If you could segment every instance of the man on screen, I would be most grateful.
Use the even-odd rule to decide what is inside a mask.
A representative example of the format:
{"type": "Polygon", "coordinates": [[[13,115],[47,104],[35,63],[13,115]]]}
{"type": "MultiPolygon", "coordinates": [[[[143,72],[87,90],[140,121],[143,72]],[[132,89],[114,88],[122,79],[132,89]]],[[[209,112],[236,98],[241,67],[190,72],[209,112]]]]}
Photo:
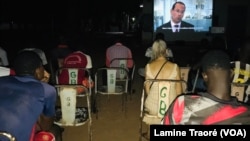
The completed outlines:
{"type": "Polygon", "coordinates": [[[180,33],[193,33],[194,31],[194,25],[191,24],[184,21],[182,21],[184,14],[186,8],[184,3],[179,1],[178,1],[174,3],[170,11],[171,15],[171,20],[168,22],[160,26],[156,29],[156,33],[160,32],[164,33],[166,37],[167,37],[172,34],[172,35],[180,33]]]}

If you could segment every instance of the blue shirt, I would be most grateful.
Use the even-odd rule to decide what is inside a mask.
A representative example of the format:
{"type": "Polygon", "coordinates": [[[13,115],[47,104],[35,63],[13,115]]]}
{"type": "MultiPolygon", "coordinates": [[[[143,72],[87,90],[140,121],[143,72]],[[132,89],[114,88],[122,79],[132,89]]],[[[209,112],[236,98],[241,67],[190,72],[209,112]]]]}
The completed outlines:
{"type": "Polygon", "coordinates": [[[29,141],[31,135],[32,129],[42,112],[45,116],[52,117],[56,114],[55,113],[56,91],[54,87],[48,84],[35,79],[33,76],[8,76],[4,77],[0,77],[0,131],[6,131],[10,133],[15,136],[18,141],[29,141]]]}

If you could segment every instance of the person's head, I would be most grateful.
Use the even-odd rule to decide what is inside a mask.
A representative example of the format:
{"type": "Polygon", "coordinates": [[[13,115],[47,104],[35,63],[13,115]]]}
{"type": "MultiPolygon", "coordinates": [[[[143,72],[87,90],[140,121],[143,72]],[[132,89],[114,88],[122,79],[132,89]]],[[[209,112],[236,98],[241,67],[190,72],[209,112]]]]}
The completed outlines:
{"type": "Polygon", "coordinates": [[[181,22],[182,19],[184,15],[185,9],[186,8],[184,3],[182,2],[178,1],[174,3],[172,7],[170,12],[171,14],[171,18],[174,23],[178,23],[181,22]]]}
{"type": "Polygon", "coordinates": [[[158,58],[161,57],[166,57],[166,53],[167,45],[165,41],[160,39],[156,40],[155,40],[152,47],[152,52],[151,61],[153,61],[158,58]]]}
{"type": "Polygon", "coordinates": [[[37,79],[40,80],[44,78],[44,68],[42,62],[42,61],[38,55],[35,52],[31,51],[23,51],[19,53],[18,53],[13,62],[13,68],[17,76],[23,76],[28,75],[33,76],[37,79]]]}
{"type": "Polygon", "coordinates": [[[218,90],[223,93],[222,91],[226,90],[230,90],[231,78],[231,68],[230,59],[229,55],[225,52],[221,50],[210,50],[212,51],[208,51],[203,57],[201,61],[202,73],[203,78],[207,86],[208,92],[213,92],[218,90]]]}

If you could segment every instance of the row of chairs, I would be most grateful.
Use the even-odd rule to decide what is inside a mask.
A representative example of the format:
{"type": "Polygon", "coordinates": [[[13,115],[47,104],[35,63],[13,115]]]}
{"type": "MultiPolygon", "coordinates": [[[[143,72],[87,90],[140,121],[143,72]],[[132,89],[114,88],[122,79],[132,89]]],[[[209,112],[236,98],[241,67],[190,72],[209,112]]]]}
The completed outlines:
{"type": "Polygon", "coordinates": [[[112,61],[118,61],[120,67],[102,67],[97,69],[94,75],[94,80],[92,79],[92,75],[90,70],[85,68],[60,68],[56,73],[56,83],[55,88],[57,89],[58,95],[59,104],[56,108],[56,115],[55,124],[65,127],[66,126],[79,126],[84,125],[88,123],[88,137],[89,141],[92,141],[92,119],[91,114],[93,108],[96,108],[96,117],[98,120],[98,112],[100,108],[98,100],[99,100],[98,95],[122,95],[122,110],[126,112],[126,107],[127,95],[130,94],[130,99],[133,90],[132,87],[132,83],[134,78],[135,62],[132,68],[126,68],[126,62],[132,58],[118,58],[112,61]],[[65,70],[68,74],[68,84],[60,84],[59,75],[65,70]],[[84,84],[78,84],[78,75],[82,73],[82,71],[87,79],[84,84]],[[93,92],[93,88],[94,90],[94,95],[93,92]]]}

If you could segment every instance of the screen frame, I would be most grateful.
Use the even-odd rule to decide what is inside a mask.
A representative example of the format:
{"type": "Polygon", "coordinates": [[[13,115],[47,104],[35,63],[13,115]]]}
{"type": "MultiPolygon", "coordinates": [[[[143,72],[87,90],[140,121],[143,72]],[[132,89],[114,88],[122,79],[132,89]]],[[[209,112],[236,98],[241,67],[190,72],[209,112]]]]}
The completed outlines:
{"type": "MultiPolygon", "coordinates": [[[[166,41],[183,40],[192,41],[196,41],[201,39],[202,38],[206,38],[206,37],[210,32],[211,27],[213,27],[214,21],[213,16],[214,18],[214,0],[209,0],[210,2],[209,6],[205,9],[204,8],[204,3],[205,5],[208,0],[201,0],[202,4],[203,4],[203,8],[205,15],[209,15],[210,16],[206,18],[203,16],[202,18],[196,19],[190,19],[190,21],[189,21],[185,19],[183,20],[186,21],[190,23],[191,20],[196,20],[199,22],[206,22],[207,27],[206,25],[203,29],[195,24],[194,23],[195,29],[195,33],[191,36],[185,34],[171,38],[166,38],[166,41]]],[[[176,0],[153,0],[152,13],[153,19],[152,23],[153,33],[153,37],[155,37],[156,32],[156,28],[167,22],[170,20],[170,11],[172,7],[172,5],[176,0]],[[156,22],[156,18],[160,18],[155,15],[157,15],[157,10],[156,12],[155,7],[157,1],[159,2],[160,1],[164,2],[168,1],[168,7],[167,9],[162,6],[164,10],[163,10],[160,12],[165,11],[166,14],[162,14],[165,15],[168,15],[169,19],[165,18],[165,20],[161,19],[163,20],[162,23],[161,23],[157,25],[156,22]]],[[[188,7],[186,3],[188,2],[189,4],[195,0],[182,0],[182,2],[184,2],[186,6],[186,10],[185,12],[186,14],[187,10],[188,7]]],[[[196,8],[197,6],[197,5],[194,7],[190,6],[193,8],[196,8]]],[[[186,16],[188,15],[184,15],[184,17],[186,16]]],[[[205,24],[201,24],[199,25],[203,25],[205,24]]],[[[158,14],[158,15],[162,15],[161,14],[158,14]]],[[[192,21],[191,24],[193,24],[192,21]]],[[[191,9],[190,7],[189,10],[191,9]]]]}

